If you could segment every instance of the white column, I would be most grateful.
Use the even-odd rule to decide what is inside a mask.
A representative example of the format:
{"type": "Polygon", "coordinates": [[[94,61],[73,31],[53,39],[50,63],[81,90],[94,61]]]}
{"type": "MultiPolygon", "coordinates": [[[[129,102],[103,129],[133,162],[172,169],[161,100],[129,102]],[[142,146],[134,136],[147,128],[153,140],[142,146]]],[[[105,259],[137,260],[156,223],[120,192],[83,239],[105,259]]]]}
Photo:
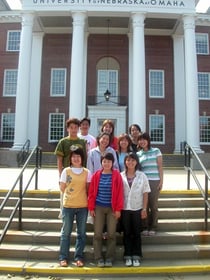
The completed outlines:
{"type": "Polygon", "coordinates": [[[69,116],[74,117],[80,118],[84,117],[85,112],[84,111],[84,97],[83,99],[84,91],[84,55],[85,33],[85,24],[86,14],[82,12],[76,12],[72,14],[73,20],[73,27],[72,42],[71,65],[70,88],[70,93],[69,116]]]}
{"type": "Polygon", "coordinates": [[[84,57],[83,74],[84,76],[83,81],[83,102],[82,100],[83,105],[82,112],[83,110],[82,117],[83,117],[87,116],[86,105],[86,96],[87,80],[87,55],[88,41],[89,33],[87,32],[85,32],[84,43],[84,57]]]}
{"type": "Polygon", "coordinates": [[[132,114],[131,104],[133,104],[133,94],[132,96],[133,88],[133,55],[133,35],[131,31],[129,34],[128,32],[129,46],[129,87],[128,102],[129,106],[128,113],[128,127],[133,123],[133,119],[132,114]]]}
{"type": "Polygon", "coordinates": [[[33,33],[32,50],[31,64],[30,79],[30,98],[29,102],[28,121],[28,138],[30,139],[31,143],[31,147],[38,145],[39,129],[39,119],[40,97],[41,75],[42,53],[43,37],[44,33],[42,32],[35,32],[37,33],[33,33]]]}
{"type": "Polygon", "coordinates": [[[186,107],[185,86],[185,73],[184,66],[185,68],[184,61],[184,39],[183,35],[173,35],[173,39],[174,59],[174,85],[175,107],[175,146],[174,153],[180,153],[180,143],[186,140],[186,113],[185,109],[186,107]]]}
{"type": "Polygon", "coordinates": [[[197,61],[195,39],[195,21],[194,16],[188,15],[183,17],[184,27],[185,51],[185,74],[186,96],[186,140],[197,152],[201,152],[199,140],[199,109],[198,92],[197,69],[197,61]]]}
{"type": "Polygon", "coordinates": [[[131,110],[131,116],[130,123],[138,123],[144,132],[146,128],[146,100],[145,77],[145,51],[144,28],[144,24],[145,14],[141,13],[136,13],[132,15],[133,39],[133,55],[132,88],[133,89],[130,107],[129,110],[131,110]]]}
{"type": "Polygon", "coordinates": [[[28,138],[28,116],[29,94],[30,74],[31,56],[32,36],[32,32],[34,16],[33,14],[23,14],[22,23],[22,27],[20,43],[19,65],[18,66],[17,90],[16,99],[16,104],[15,127],[15,132],[14,143],[12,149],[16,150],[20,150],[25,142],[28,138]]]}

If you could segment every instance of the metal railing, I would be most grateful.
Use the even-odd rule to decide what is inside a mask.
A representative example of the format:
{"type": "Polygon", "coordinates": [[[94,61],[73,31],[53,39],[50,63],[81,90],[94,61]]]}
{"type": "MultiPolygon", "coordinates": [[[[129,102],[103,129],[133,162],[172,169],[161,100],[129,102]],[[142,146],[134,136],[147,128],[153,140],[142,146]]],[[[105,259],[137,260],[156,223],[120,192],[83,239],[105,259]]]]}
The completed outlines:
{"type": "Polygon", "coordinates": [[[29,154],[30,144],[30,140],[28,139],[25,143],[20,151],[17,155],[17,159],[18,167],[22,166],[25,162],[29,154]]]}
{"type": "Polygon", "coordinates": [[[195,151],[190,145],[185,142],[184,150],[185,154],[185,167],[187,170],[187,189],[190,190],[191,179],[191,175],[192,176],[204,200],[205,215],[204,219],[205,227],[206,232],[208,229],[208,210],[210,209],[210,205],[208,195],[208,184],[210,180],[210,176],[209,176],[208,172],[200,159],[198,155],[195,151]],[[192,160],[196,160],[201,171],[205,178],[204,188],[203,188],[195,171],[193,170],[192,165],[192,160]]]}
{"type": "Polygon", "coordinates": [[[17,211],[18,210],[19,210],[18,217],[18,229],[22,231],[22,210],[23,198],[33,178],[35,178],[35,190],[39,189],[38,188],[38,171],[41,167],[42,154],[42,150],[40,146],[36,146],[31,152],[27,159],[18,176],[14,184],[5,197],[0,206],[0,214],[6,206],[14,191],[18,183],[19,183],[19,197],[17,200],[16,204],[13,209],[8,220],[5,225],[2,231],[0,238],[0,244],[1,244],[12,221],[17,211]],[[23,178],[24,172],[29,164],[29,163],[31,159],[34,154],[36,155],[36,162],[35,167],[32,171],[31,175],[28,180],[25,187],[23,187],[23,178]]]}

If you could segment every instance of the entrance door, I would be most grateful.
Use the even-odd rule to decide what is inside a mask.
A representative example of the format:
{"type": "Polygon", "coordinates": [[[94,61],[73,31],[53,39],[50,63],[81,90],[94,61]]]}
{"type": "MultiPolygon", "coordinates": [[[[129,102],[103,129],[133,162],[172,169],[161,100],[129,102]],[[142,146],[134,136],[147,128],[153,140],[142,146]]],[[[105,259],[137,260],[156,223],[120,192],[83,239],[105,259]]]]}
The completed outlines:
{"type": "Polygon", "coordinates": [[[102,105],[98,106],[88,106],[88,115],[91,121],[90,133],[96,137],[100,132],[101,126],[103,122],[105,119],[109,119],[113,121],[115,125],[115,136],[119,136],[121,133],[125,133],[127,132],[126,121],[126,114],[127,106],[121,106],[111,105],[107,106],[102,105]]]}

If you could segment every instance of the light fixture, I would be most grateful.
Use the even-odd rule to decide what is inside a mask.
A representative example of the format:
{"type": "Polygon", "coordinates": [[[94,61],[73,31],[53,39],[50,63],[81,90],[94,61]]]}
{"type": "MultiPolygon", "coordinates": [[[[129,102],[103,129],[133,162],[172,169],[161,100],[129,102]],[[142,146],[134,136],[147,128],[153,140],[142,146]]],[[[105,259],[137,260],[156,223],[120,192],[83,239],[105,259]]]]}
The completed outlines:
{"type": "MultiPolygon", "coordinates": [[[[110,29],[109,31],[110,27],[110,19],[107,19],[107,53],[106,66],[107,74],[108,76],[109,64],[109,46],[110,36],[109,38],[110,32],[109,33],[110,29]]],[[[108,88],[107,86],[107,89],[105,93],[104,94],[105,100],[108,101],[109,101],[111,93],[108,88]]],[[[110,84],[108,83],[107,83],[108,85],[110,84]]]]}
{"type": "Polygon", "coordinates": [[[108,101],[109,101],[111,93],[108,89],[107,89],[105,93],[104,94],[105,100],[108,101]]]}

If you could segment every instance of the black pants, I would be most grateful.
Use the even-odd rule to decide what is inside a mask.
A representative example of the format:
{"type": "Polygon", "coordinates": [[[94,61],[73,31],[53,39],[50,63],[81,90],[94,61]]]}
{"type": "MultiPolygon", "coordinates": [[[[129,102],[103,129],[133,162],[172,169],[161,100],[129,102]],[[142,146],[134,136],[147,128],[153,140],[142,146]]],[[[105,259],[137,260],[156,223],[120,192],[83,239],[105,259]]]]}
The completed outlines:
{"type": "Polygon", "coordinates": [[[123,233],[124,253],[124,257],[133,257],[137,259],[141,257],[142,256],[141,235],[141,210],[134,211],[128,210],[123,210],[121,213],[123,229],[124,233],[123,233]]]}

